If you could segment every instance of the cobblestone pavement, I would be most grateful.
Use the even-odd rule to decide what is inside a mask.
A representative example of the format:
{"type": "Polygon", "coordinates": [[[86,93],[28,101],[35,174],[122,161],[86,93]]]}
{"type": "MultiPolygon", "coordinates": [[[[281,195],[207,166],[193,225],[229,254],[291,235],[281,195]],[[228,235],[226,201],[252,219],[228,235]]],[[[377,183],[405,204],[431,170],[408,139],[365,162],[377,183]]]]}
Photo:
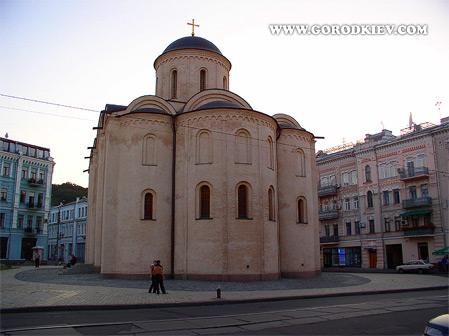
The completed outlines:
{"type": "Polygon", "coordinates": [[[31,266],[23,266],[16,269],[3,270],[0,272],[1,288],[0,298],[2,312],[17,310],[29,310],[76,309],[106,307],[137,307],[171,305],[213,304],[220,302],[245,302],[257,300],[268,300],[316,296],[337,295],[360,293],[372,293],[430,288],[448,288],[448,277],[428,275],[385,273],[361,273],[357,274],[339,273],[324,273],[320,276],[312,279],[285,279],[277,281],[221,283],[222,298],[217,300],[215,292],[218,282],[166,280],[167,295],[148,294],[149,281],[102,279],[96,274],[79,275],[75,274],[58,275],[60,267],[48,266],[36,270],[31,266]]]}
{"type": "MultiPolygon", "coordinates": [[[[332,273],[322,273],[321,275],[312,279],[283,279],[276,281],[246,282],[226,282],[204,281],[182,280],[174,280],[168,279],[164,281],[166,288],[178,291],[216,291],[219,285],[223,291],[261,291],[284,290],[345,287],[361,285],[371,282],[366,278],[352,274],[332,273]]],[[[15,274],[17,280],[41,283],[80,286],[98,286],[120,288],[126,288],[147,289],[150,284],[150,280],[132,280],[110,279],[103,279],[97,274],[74,274],[58,275],[60,268],[40,268],[25,271],[15,274]]]]}

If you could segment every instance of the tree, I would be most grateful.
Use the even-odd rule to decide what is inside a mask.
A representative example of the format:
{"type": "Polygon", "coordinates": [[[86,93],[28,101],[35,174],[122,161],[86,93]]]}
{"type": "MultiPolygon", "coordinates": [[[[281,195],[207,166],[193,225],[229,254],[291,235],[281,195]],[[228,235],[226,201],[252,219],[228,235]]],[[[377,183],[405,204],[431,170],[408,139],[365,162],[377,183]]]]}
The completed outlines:
{"type": "Polygon", "coordinates": [[[61,202],[65,204],[76,201],[76,197],[82,198],[83,196],[87,197],[88,189],[75,184],[70,182],[67,182],[60,185],[56,184],[52,185],[52,194],[51,205],[54,206],[59,205],[61,202]]]}

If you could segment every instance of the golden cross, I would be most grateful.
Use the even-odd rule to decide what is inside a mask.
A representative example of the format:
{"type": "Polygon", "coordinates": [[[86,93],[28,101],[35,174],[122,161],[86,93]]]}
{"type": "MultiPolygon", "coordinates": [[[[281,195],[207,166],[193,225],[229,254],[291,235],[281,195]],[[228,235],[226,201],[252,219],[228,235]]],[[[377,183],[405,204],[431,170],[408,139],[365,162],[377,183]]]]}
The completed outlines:
{"type": "Polygon", "coordinates": [[[194,19],[192,19],[192,23],[187,23],[187,24],[192,26],[192,31],[191,35],[193,36],[195,35],[194,31],[194,27],[197,26],[195,27],[199,27],[199,25],[196,25],[194,23],[194,19]]]}

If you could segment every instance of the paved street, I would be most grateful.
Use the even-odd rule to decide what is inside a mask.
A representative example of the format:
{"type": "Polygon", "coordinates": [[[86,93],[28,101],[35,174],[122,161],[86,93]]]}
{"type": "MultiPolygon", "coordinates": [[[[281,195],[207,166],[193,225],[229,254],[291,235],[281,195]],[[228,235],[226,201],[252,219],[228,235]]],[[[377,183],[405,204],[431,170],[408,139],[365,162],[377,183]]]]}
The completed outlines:
{"type": "MultiPolygon", "coordinates": [[[[219,318],[204,317],[189,319],[183,318],[179,320],[141,320],[130,323],[125,321],[108,324],[107,328],[114,328],[105,333],[114,334],[118,332],[128,334],[154,332],[158,334],[189,330],[190,334],[202,334],[214,327],[212,334],[219,334],[222,327],[226,333],[234,332],[239,333],[245,330],[265,329],[321,322],[358,316],[365,316],[407,311],[416,307],[432,309],[447,309],[447,295],[432,295],[436,288],[444,289],[447,294],[448,278],[443,276],[431,275],[384,273],[325,273],[314,279],[297,279],[250,283],[221,283],[222,299],[216,299],[216,288],[219,283],[168,280],[165,284],[170,294],[164,295],[148,294],[147,289],[149,282],[145,281],[117,280],[103,280],[96,274],[72,275],[58,275],[60,268],[49,266],[38,269],[27,267],[1,271],[1,300],[2,318],[9,313],[32,311],[36,312],[78,309],[109,309],[216,305],[224,303],[251,302],[300,298],[325,297],[345,295],[408,291],[420,289],[429,289],[427,298],[416,298],[412,296],[399,300],[355,303],[337,307],[325,306],[318,308],[295,308],[281,312],[247,313],[231,315],[219,318]]],[[[95,334],[93,325],[65,327],[53,334],[85,334],[86,328],[95,334]]],[[[7,332],[12,335],[51,334],[49,330],[33,330],[35,331],[7,332]]]]}

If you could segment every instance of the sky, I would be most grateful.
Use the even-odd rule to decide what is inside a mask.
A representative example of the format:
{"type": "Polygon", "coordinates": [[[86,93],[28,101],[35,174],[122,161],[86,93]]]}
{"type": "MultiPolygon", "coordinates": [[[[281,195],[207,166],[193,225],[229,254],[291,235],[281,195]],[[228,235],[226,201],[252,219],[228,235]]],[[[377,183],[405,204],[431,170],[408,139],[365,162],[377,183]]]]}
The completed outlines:
{"type": "Polygon", "coordinates": [[[212,41],[232,63],[228,88],[242,97],[256,110],[271,115],[283,112],[294,117],[302,127],[317,136],[316,151],[363,139],[366,134],[379,133],[384,127],[399,136],[401,129],[408,127],[410,112],[415,123],[440,123],[440,118],[449,116],[449,0],[239,0],[213,1],[199,0],[181,1],[125,0],[0,0],[0,138],[8,134],[10,139],[49,148],[56,163],[53,176],[53,184],[71,182],[87,188],[88,184],[88,147],[93,145],[99,113],[107,104],[127,105],[140,96],[155,94],[155,78],[154,61],[170,43],[191,33],[191,19],[201,26],[195,29],[196,35],[212,41]],[[427,35],[326,35],[272,34],[269,24],[346,25],[427,25],[427,35]],[[441,101],[440,110],[434,105],[441,101]]]}

